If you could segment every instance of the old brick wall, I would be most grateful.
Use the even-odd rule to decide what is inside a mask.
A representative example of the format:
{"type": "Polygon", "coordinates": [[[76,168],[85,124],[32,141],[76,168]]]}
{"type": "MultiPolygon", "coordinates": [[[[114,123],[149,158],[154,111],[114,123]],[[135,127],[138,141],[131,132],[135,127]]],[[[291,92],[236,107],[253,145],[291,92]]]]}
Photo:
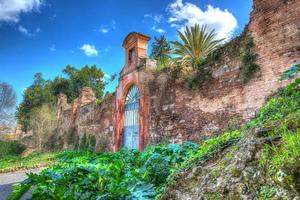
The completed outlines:
{"type": "Polygon", "coordinates": [[[58,121],[57,130],[59,137],[58,138],[62,140],[63,144],[63,148],[77,148],[79,145],[81,140],[84,135],[94,135],[96,139],[96,147],[95,147],[97,151],[113,151],[113,139],[115,123],[115,96],[113,95],[107,96],[104,100],[100,105],[97,104],[95,96],[93,92],[90,88],[83,88],[79,97],[71,105],[67,104],[67,100],[65,95],[59,95],[57,106],[58,104],[58,121]]]}
{"type": "Polygon", "coordinates": [[[180,142],[184,140],[201,140],[207,137],[217,134],[223,129],[239,124],[253,117],[269,96],[288,83],[279,81],[280,74],[294,63],[300,60],[300,0],[254,0],[254,6],[250,21],[245,34],[245,38],[253,37],[255,45],[253,51],[258,55],[256,63],[260,66],[260,70],[251,81],[244,86],[240,80],[240,73],[242,66],[241,58],[243,51],[243,45],[245,42],[243,38],[239,38],[227,45],[221,50],[222,54],[218,57],[207,63],[205,67],[212,68],[212,79],[198,89],[190,91],[183,84],[180,80],[170,78],[169,74],[162,74],[153,81],[148,84],[154,88],[151,92],[151,108],[150,143],[165,142],[180,142]]]}
{"type": "MultiPolygon", "coordinates": [[[[61,96],[58,105],[58,131],[61,136],[67,135],[74,131],[81,138],[84,133],[96,135],[97,141],[97,150],[116,150],[122,146],[124,96],[131,85],[136,84],[141,90],[140,110],[141,126],[140,130],[141,136],[140,149],[151,143],[168,142],[181,142],[185,140],[194,140],[198,141],[217,134],[231,126],[235,126],[253,117],[266,100],[280,88],[287,84],[287,81],[279,81],[280,74],[294,63],[300,60],[300,0],[254,0],[254,5],[250,21],[244,34],[218,50],[216,56],[209,58],[204,67],[206,69],[212,69],[210,79],[194,90],[187,90],[186,81],[170,72],[156,72],[150,71],[154,63],[147,59],[140,60],[138,52],[144,55],[147,44],[143,43],[142,51],[136,51],[136,70],[132,64],[122,71],[118,89],[115,96],[111,96],[98,106],[93,95],[88,89],[83,90],[82,95],[71,105],[67,105],[65,97],[61,96]],[[251,37],[255,40],[253,50],[257,55],[256,63],[260,66],[260,70],[246,85],[241,82],[242,57],[246,40],[251,37]]],[[[126,50],[126,56],[130,48],[138,43],[133,44],[129,36],[128,41],[129,46],[126,50]]],[[[63,146],[66,148],[71,145],[66,141],[63,146]]],[[[128,58],[126,58],[127,67],[128,58]]]]}

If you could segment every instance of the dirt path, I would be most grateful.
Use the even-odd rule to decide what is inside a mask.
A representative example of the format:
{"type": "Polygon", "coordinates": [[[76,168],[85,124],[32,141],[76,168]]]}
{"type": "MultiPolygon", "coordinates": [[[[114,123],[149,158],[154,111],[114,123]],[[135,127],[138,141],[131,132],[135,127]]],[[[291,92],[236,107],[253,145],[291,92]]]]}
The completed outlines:
{"type": "MultiPolygon", "coordinates": [[[[6,173],[0,174],[0,200],[5,200],[11,192],[12,190],[12,186],[13,184],[21,182],[27,178],[26,173],[32,172],[34,173],[38,173],[43,169],[41,168],[37,169],[34,169],[21,171],[6,173]]],[[[24,195],[22,199],[26,199],[30,198],[30,193],[28,193],[24,195]]]]}

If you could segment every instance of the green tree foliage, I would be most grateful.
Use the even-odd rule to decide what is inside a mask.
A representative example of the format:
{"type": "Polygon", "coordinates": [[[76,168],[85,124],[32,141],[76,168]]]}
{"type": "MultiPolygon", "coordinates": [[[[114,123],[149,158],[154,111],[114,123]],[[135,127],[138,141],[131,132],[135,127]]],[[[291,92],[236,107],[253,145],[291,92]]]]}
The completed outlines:
{"type": "Polygon", "coordinates": [[[181,41],[176,41],[172,42],[173,46],[173,53],[176,55],[175,62],[183,66],[189,66],[195,68],[199,67],[203,62],[206,57],[215,50],[220,45],[223,40],[216,39],[216,34],[214,30],[208,32],[207,27],[205,26],[200,27],[199,23],[191,27],[187,27],[183,32],[177,31],[181,41]]]}
{"type": "Polygon", "coordinates": [[[53,93],[51,86],[51,81],[47,80],[44,79],[41,73],[38,73],[34,75],[34,80],[32,85],[27,88],[24,92],[23,96],[23,100],[19,106],[16,114],[18,121],[22,126],[23,130],[27,131],[28,130],[32,127],[31,120],[31,115],[44,104],[48,104],[50,105],[55,103],[56,99],[55,95],[53,93]]]}
{"type": "Polygon", "coordinates": [[[154,37],[154,42],[152,43],[152,47],[151,58],[155,59],[157,62],[157,66],[161,68],[167,67],[168,63],[169,65],[170,56],[171,46],[164,35],[163,35],[159,37],[154,37]]]}
{"type": "Polygon", "coordinates": [[[79,70],[69,65],[62,72],[67,76],[63,77],[58,76],[51,80],[45,80],[40,72],[35,74],[33,84],[27,88],[24,92],[23,96],[23,100],[19,106],[16,114],[18,121],[22,126],[24,131],[32,129],[32,122],[31,117],[35,111],[45,104],[52,106],[56,104],[56,98],[58,94],[63,93],[67,95],[69,101],[72,101],[79,96],[80,92],[83,87],[90,87],[95,93],[97,99],[102,100],[103,96],[103,91],[106,84],[104,80],[104,72],[99,68],[94,65],[90,67],[85,66],[79,70]]]}
{"type": "Polygon", "coordinates": [[[103,95],[103,91],[105,86],[105,83],[103,79],[104,77],[104,72],[100,69],[96,67],[96,65],[90,66],[92,67],[86,66],[85,66],[79,70],[72,66],[68,65],[63,71],[68,77],[70,81],[70,88],[72,95],[72,96],[76,97],[79,95],[80,91],[83,87],[88,87],[92,88],[95,93],[97,99],[102,99],[103,95]]]}

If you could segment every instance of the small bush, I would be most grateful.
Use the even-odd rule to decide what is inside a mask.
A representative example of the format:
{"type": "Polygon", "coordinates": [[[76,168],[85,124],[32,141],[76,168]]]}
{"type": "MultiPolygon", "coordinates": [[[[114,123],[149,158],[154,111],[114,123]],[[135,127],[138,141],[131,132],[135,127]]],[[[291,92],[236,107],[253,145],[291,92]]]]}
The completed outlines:
{"type": "Polygon", "coordinates": [[[0,159],[6,156],[10,156],[19,155],[27,148],[25,146],[15,141],[1,141],[0,139],[0,159]]]}
{"type": "Polygon", "coordinates": [[[282,80],[287,80],[295,77],[298,73],[299,71],[300,73],[300,62],[297,63],[293,65],[287,70],[282,74],[281,79],[282,80]]]}
{"type": "Polygon", "coordinates": [[[275,187],[271,186],[265,186],[261,187],[259,194],[259,195],[261,198],[261,199],[265,200],[270,199],[275,195],[277,191],[275,187]]]}

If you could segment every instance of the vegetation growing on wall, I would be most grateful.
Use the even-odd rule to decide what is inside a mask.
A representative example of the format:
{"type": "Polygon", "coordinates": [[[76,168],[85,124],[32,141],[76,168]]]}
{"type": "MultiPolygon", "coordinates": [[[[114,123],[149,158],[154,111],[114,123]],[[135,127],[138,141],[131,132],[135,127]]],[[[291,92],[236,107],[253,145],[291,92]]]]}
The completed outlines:
{"type": "Polygon", "coordinates": [[[79,148],[81,150],[86,150],[92,152],[94,152],[96,147],[96,137],[93,135],[84,133],[80,141],[79,148]]]}
{"type": "Polygon", "coordinates": [[[242,56],[241,78],[242,83],[246,84],[247,83],[253,78],[256,73],[260,68],[259,65],[256,64],[257,55],[252,51],[252,49],[254,45],[254,41],[252,37],[251,37],[247,39],[242,56]]]}
{"type": "Polygon", "coordinates": [[[208,31],[206,26],[199,27],[201,26],[199,24],[195,24],[195,25],[191,27],[187,27],[183,32],[177,31],[178,36],[180,37],[181,41],[176,41],[172,42],[173,46],[173,50],[172,51],[175,55],[174,61],[183,67],[189,66],[190,67],[196,68],[202,65],[205,59],[208,55],[216,50],[223,40],[216,39],[216,34],[214,30],[208,31]]]}
{"type": "Polygon", "coordinates": [[[226,43],[222,45],[221,45],[209,54],[206,57],[201,64],[197,66],[196,71],[191,76],[186,79],[186,84],[187,88],[191,90],[199,88],[199,86],[203,85],[213,78],[211,77],[211,73],[214,68],[215,67],[219,67],[220,64],[224,64],[226,61],[226,57],[233,58],[239,58],[241,54],[243,54],[243,47],[248,37],[247,37],[246,33],[247,27],[246,27],[243,33],[242,33],[237,37],[226,43]]]}

